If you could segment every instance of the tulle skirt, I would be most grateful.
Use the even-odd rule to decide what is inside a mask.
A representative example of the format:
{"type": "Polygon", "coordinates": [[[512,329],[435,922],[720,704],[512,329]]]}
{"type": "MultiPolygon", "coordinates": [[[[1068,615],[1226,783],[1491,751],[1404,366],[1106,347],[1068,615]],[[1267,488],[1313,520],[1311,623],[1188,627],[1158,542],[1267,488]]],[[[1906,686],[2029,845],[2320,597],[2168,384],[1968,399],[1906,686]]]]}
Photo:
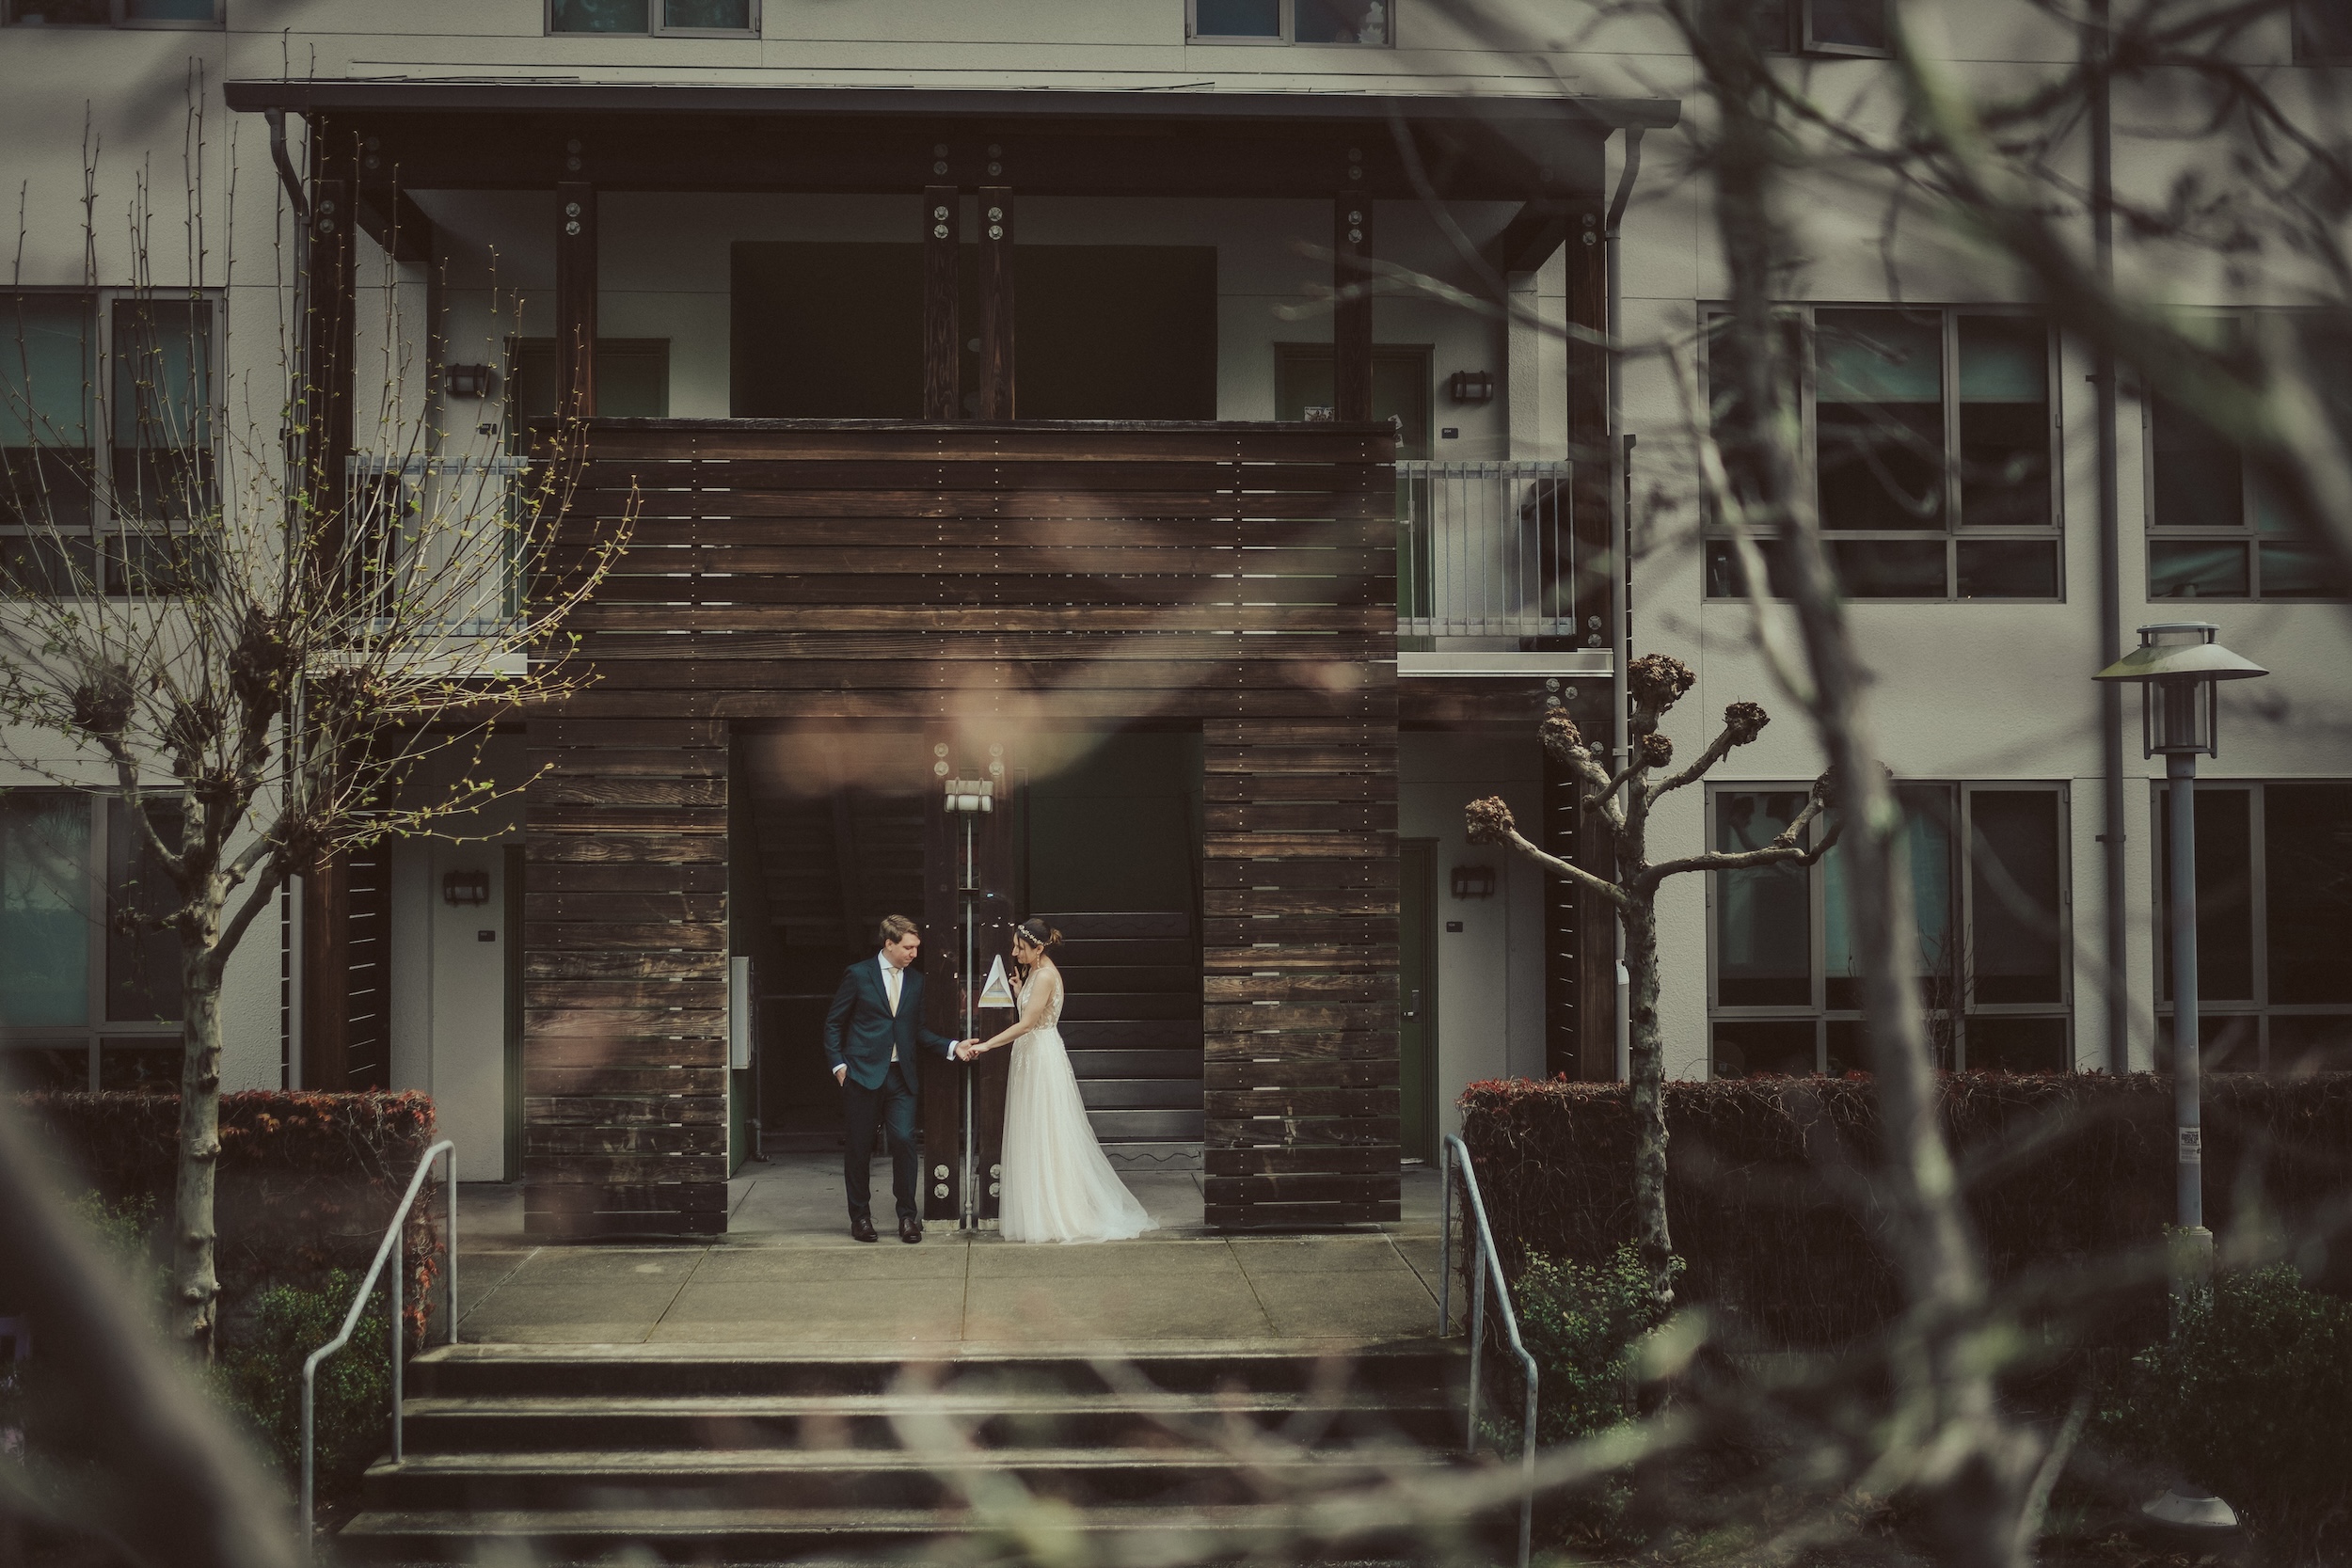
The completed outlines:
{"type": "Polygon", "coordinates": [[[1021,1036],[1012,1044],[1006,1093],[999,1231],[1008,1241],[1079,1243],[1130,1239],[1156,1227],[1104,1155],[1089,1122],[1059,1030],[1049,1026],[1021,1036]]]}

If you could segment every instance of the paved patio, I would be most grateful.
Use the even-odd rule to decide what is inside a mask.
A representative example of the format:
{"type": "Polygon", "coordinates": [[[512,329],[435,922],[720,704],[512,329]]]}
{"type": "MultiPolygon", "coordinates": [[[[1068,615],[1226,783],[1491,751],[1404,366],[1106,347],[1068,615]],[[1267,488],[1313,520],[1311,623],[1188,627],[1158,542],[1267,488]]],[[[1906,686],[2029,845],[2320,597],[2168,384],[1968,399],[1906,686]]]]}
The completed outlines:
{"type": "MultiPolygon", "coordinates": [[[[1335,1349],[1429,1336],[1435,1325],[1439,1244],[1436,1174],[1408,1167],[1401,1224],[1307,1236],[1224,1236],[1202,1228],[1200,1177],[1186,1173],[1130,1174],[1130,1184],[1163,1228],[1133,1242],[1074,1246],[1017,1244],[933,1223],[920,1245],[905,1245],[888,1231],[873,1245],[849,1238],[837,1154],[794,1154],[749,1164],[731,1184],[730,1231],[716,1241],[534,1245],[523,1236],[519,1188],[470,1183],[460,1190],[459,1303],[461,1338],[471,1342],[890,1349],[1204,1347],[1219,1343],[1335,1349]]],[[[878,1210],[888,1207],[888,1171],[876,1163],[878,1210]]]]}

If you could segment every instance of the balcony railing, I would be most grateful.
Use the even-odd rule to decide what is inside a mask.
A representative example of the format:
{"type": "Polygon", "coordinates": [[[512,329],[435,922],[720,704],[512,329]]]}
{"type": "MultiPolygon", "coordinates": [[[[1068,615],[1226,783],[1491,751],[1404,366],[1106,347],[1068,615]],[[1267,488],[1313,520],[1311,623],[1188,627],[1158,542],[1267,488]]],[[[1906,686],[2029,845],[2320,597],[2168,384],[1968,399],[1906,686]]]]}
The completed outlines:
{"type": "Polygon", "coordinates": [[[1598,562],[1582,561],[1573,524],[1572,465],[1566,462],[1495,461],[1468,463],[1397,462],[1399,535],[1398,631],[1405,642],[1448,639],[1582,639],[1575,611],[1576,583],[1598,562]]]}
{"type": "Polygon", "coordinates": [[[521,612],[520,504],[528,459],[509,455],[391,458],[360,453],[349,461],[345,510],[353,536],[346,565],[354,595],[378,604],[377,619],[434,626],[437,635],[464,638],[492,635],[509,626],[521,612]]]}

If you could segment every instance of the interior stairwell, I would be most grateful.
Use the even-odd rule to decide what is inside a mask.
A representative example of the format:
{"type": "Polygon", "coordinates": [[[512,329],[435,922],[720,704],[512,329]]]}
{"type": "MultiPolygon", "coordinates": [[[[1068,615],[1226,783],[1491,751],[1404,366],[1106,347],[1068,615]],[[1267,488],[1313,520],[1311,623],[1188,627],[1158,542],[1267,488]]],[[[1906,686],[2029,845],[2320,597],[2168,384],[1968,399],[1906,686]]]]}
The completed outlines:
{"type": "Polygon", "coordinates": [[[1061,1029],[1095,1133],[1114,1164],[1124,1170],[1198,1170],[1204,1137],[1202,986],[1198,942],[1190,915],[1160,912],[1078,912],[1045,916],[1065,939],[1056,956],[1069,990],[1061,1029]]]}

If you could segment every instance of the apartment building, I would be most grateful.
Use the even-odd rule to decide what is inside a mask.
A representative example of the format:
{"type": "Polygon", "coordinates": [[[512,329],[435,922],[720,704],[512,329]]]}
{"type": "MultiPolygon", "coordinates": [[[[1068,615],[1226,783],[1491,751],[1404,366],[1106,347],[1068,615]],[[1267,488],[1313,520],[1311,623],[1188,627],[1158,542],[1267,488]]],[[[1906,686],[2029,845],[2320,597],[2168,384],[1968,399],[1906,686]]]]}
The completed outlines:
{"type": "MultiPolygon", "coordinates": [[[[1703,368],[1724,270],[1683,129],[1699,107],[1691,65],[1662,25],[1612,20],[1518,51],[1421,0],[1014,0],[983,8],[893,0],[8,0],[0,40],[0,169],[24,194],[0,441],[22,474],[46,429],[137,492],[130,363],[163,353],[189,443],[236,420],[275,420],[291,373],[328,380],[352,409],[336,455],[359,483],[518,473],[559,407],[585,418],[580,520],[634,515],[629,552],[574,624],[596,684],[500,733],[487,764],[516,792],[459,842],[410,842],[320,868],[241,949],[230,981],[230,1084],[429,1091],[469,1180],[524,1180],[532,1228],[548,1235],[723,1228],[724,1180],[747,1157],[836,1127],[817,1042],[825,997],[884,912],[924,920],[940,1027],[959,1025],[1013,915],[1045,912],[1069,937],[1071,1040],[1099,1133],[1128,1164],[1201,1169],[1209,1223],[1246,1228],[1392,1218],[1400,1161],[1427,1158],[1468,1081],[1620,1071],[1614,937],[1599,909],[1463,836],[1462,804],[1498,793],[1561,854],[1593,848],[1534,734],[1551,707],[1606,737],[1626,651],[1672,653],[1699,673],[1673,732],[1690,749],[1726,702],[1762,700],[1778,721],[1658,817],[1654,844],[1738,847],[1778,832],[1821,764],[1765,659],[1731,546],[1693,501],[1681,362],[1703,368]],[[1600,334],[1635,345],[1613,396],[1600,334]]],[[[2117,823],[2093,673],[2137,623],[2200,617],[2274,673],[2222,698],[2226,745],[2199,787],[2207,1025],[2217,1069],[2306,1070],[2352,1051],[2352,758],[2343,582],[2322,551],[2277,530],[2228,443],[2126,387],[2118,422],[2115,529],[2104,531],[2092,362],[1997,265],[1849,189],[1805,205],[1788,309],[1805,341],[1810,468],[1909,822],[1924,984],[1947,1066],[2023,1071],[2146,1069],[2162,1037],[2160,781],[2125,713],[2117,823]]],[[[19,1085],[162,1085],[177,1071],[168,957],[98,918],[137,866],[118,801],[58,783],[59,756],[0,799],[0,1060],[19,1085]]],[[[1836,856],[1814,867],[1678,880],[1661,901],[1670,1073],[1851,1071],[1865,1063],[1836,856]]],[[[924,1134],[935,1217],[986,1218],[995,1083],[935,1063],[924,1134]]],[[[1811,0],[1784,16],[1788,70],[1865,113],[1890,69],[1875,6],[1811,0]]],[[[1979,74],[2066,58],[2074,41],[1995,7],[1944,20],[1953,68],[1979,74]]],[[[2314,104],[2327,22],[2285,12],[2244,36],[2251,65],[2314,104]]],[[[2216,273],[2176,279],[2184,306],[2220,318],[2300,302],[2216,273]]],[[[2119,143],[2118,184],[2160,182],[2185,153],[2119,143]]],[[[92,562],[134,531],[92,516],[92,562]]]]}

